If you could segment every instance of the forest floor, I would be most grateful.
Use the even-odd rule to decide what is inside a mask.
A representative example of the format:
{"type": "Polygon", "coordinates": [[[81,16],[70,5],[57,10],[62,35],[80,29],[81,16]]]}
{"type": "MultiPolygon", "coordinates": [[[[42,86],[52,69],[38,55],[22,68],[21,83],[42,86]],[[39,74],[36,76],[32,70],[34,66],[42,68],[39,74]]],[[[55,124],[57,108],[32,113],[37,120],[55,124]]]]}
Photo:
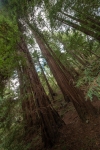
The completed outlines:
{"type": "MultiPolygon", "coordinates": [[[[100,150],[100,115],[96,116],[91,122],[82,123],[78,116],[78,115],[73,106],[71,102],[68,103],[68,104],[63,101],[63,103],[59,98],[58,102],[55,102],[55,107],[56,109],[62,117],[66,125],[62,127],[59,131],[61,135],[57,140],[55,144],[52,148],[48,149],[47,148],[45,149],[43,147],[43,145],[41,141],[39,135],[36,141],[34,146],[35,150],[95,150],[100,150]]],[[[95,107],[97,108],[97,109],[99,113],[100,107],[100,102],[99,100],[97,101],[92,102],[95,107]]]]}

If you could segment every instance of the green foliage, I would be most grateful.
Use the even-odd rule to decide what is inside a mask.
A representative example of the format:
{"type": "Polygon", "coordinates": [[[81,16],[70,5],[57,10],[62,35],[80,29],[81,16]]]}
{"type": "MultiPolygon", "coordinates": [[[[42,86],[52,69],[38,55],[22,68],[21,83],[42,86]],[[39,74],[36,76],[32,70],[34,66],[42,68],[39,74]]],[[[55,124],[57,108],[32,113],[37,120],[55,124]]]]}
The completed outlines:
{"type": "Polygon", "coordinates": [[[14,91],[8,88],[6,88],[5,91],[4,98],[1,98],[0,103],[0,136],[1,134],[0,141],[0,147],[3,148],[5,149],[3,150],[12,150],[10,149],[19,150],[25,149],[29,148],[25,145],[24,140],[25,133],[24,132],[24,125],[22,119],[21,119],[19,123],[19,119],[20,117],[22,118],[21,108],[20,101],[18,100],[14,100],[15,96],[14,91]]]}
{"type": "Polygon", "coordinates": [[[0,50],[0,71],[2,75],[6,76],[10,76],[16,65],[17,61],[15,61],[16,56],[17,52],[16,54],[16,49],[18,38],[18,30],[16,25],[15,22],[11,22],[10,18],[8,17],[5,18],[5,15],[1,14],[0,19],[0,47],[1,45],[0,50]]]}
{"type": "MultiPolygon", "coordinates": [[[[72,2],[73,1],[58,0],[54,2],[46,0],[42,1],[38,0],[37,1],[17,0],[8,0],[4,2],[1,10],[0,21],[0,83],[1,81],[0,90],[0,132],[1,136],[0,143],[0,148],[6,150],[27,150],[31,144],[29,142],[26,147],[25,138],[25,133],[24,129],[25,125],[23,121],[22,105],[21,104],[22,100],[28,97],[26,93],[21,100],[13,100],[16,98],[16,94],[10,89],[6,87],[5,92],[3,91],[6,84],[5,80],[7,81],[14,73],[17,67],[20,62],[25,62],[24,58],[17,53],[19,38],[20,40],[20,34],[18,30],[18,23],[19,19],[25,26],[25,20],[31,20],[30,23],[36,24],[43,33],[45,39],[57,57],[69,71],[72,75],[76,71],[79,75],[75,81],[78,88],[83,88],[86,95],[86,100],[88,97],[92,100],[94,94],[100,99],[100,60],[99,62],[100,56],[100,43],[94,40],[95,37],[90,37],[81,32],[74,29],[69,25],[67,27],[61,22],[57,20],[57,16],[58,16],[64,19],[68,22],[74,22],[78,25],[79,23],[80,27],[83,27],[92,31],[98,35],[97,31],[98,27],[96,24],[89,22],[87,26],[80,22],[76,20],[76,21],[64,15],[62,15],[62,11],[68,13],[69,13],[78,19],[85,21],[88,14],[93,18],[97,18],[100,16],[96,15],[99,4],[99,1],[86,1],[81,2],[76,0],[72,2]],[[40,25],[42,23],[42,27],[46,27],[46,23],[50,25],[50,31],[46,31],[44,32],[40,25]],[[90,26],[96,25],[97,29],[94,29],[90,26]],[[36,10],[39,11],[38,15],[34,15],[36,10]],[[18,120],[21,116],[22,119],[19,123],[18,120]],[[96,2],[97,6],[92,5],[96,2]],[[43,11],[44,15],[41,15],[43,11]],[[91,7],[89,6],[91,2],[91,7]],[[81,11],[84,10],[84,12],[81,11]]],[[[31,33],[28,27],[26,28],[26,35],[24,35],[27,44],[30,48],[31,52],[34,50],[35,52],[35,42],[31,33]]],[[[54,78],[49,69],[45,61],[43,61],[43,67],[48,80],[53,89],[55,90],[56,86],[54,78]]],[[[33,57],[35,57],[35,62],[38,73],[43,86],[46,90],[47,94],[48,92],[47,87],[42,74],[38,68],[37,59],[37,55],[34,51],[33,57]]],[[[25,77],[22,78],[26,81],[25,77]]],[[[65,147],[62,148],[65,149],[65,147]]]]}
{"type": "Polygon", "coordinates": [[[83,88],[87,94],[86,97],[89,97],[92,101],[93,95],[94,95],[98,97],[99,99],[100,97],[100,73],[99,75],[100,69],[100,64],[99,60],[96,60],[94,59],[92,64],[85,68],[84,70],[80,76],[80,77],[77,82],[76,86],[81,87],[79,86],[83,87],[83,88]]]}

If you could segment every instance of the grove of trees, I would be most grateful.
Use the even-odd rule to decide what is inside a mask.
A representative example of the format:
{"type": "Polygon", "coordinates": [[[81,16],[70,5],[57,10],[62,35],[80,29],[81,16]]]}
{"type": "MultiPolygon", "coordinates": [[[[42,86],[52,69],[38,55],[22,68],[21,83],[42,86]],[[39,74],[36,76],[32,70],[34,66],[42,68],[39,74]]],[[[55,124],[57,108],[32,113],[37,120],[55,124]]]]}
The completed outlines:
{"type": "Polygon", "coordinates": [[[72,102],[82,122],[85,123],[89,120],[91,124],[92,119],[98,115],[96,108],[92,104],[93,99],[99,100],[100,96],[100,52],[99,54],[100,48],[100,0],[94,0],[83,1],[75,0],[58,0],[54,1],[50,0],[0,0],[0,84],[0,135],[1,133],[0,146],[2,150],[33,150],[33,146],[32,142],[35,134],[40,128],[40,134],[45,147],[51,147],[55,144],[57,136],[61,136],[58,129],[65,125],[63,120],[53,105],[56,93],[56,88],[60,90],[64,98],[67,103],[72,102]]]}

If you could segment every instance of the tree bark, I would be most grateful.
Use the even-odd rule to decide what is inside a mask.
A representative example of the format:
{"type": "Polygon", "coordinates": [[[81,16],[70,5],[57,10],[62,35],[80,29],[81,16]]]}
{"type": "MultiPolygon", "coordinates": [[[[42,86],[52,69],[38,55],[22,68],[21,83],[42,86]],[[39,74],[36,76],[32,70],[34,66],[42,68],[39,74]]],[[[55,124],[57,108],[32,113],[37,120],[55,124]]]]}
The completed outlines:
{"type": "Polygon", "coordinates": [[[38,59],[39,66],[41,70],[45,80],[50,94],[53,101],[54,101],[55,92],[54,92],[49,83],[47,79],[43,69],[40,63],[39,58],[38,59]]]}
{"type": "MultiPolygon", "coordinates": [[[[82,11],[81,12],[75,9],[75,12],[77,12],[78,15],[78,17],[81,17],[82,16],[84,19],[89,21],[99,27],[98,28],[100,29],[100,20],[97,17],[96,15],[90,15],[90,14],[88,14],[86,12],[85,13],[83,12],[82,11]]],[[[99,17],[99,16],[98,16],[99,17]]],[[[100,31],[100,30],[99,31],[100,31]]]]}
{"type": "Polygon", "coordinates": [[[92,105],[89,100],[85,101],[83,92],[80,90],[74,87],[74,85],[72,81],[70,81],[69,74],[65,76],[65,75],[54,59],[48,50],[48,49],[45,44],[40,35],[36,31],[32,29],[32,31],[37,42],[42,52],[42,53],[46,59],[51,70],[59,86],[63,92],[64,93],[71,99],[78,113],[78,114],[83,121],[85,121],[90,118],[91,118],[92,115],[96,113],[95,109],[92,105]]]}
{"type": "Polygon", "coordinates": [[[53,145],[57,136],[59,132],[58,133],[58,128],[62,126],[64,123],[61,119],[60,117],[54,108],[53,108],[51,103],[43,88],[41,84],[37,73],[31,56],[29,52],[26,44],[22,36],[21,39],[21,40],[19,48],[20,48],[20,51],[26,60],[26,62],[25,66],[27,66],[28,78],[29,76],[30,81],[32,86],[31,87],[34,94],[35,103],[36,109],[33,111],[36,111],[38,113],[40,121],[42,137],[43,142],[44,142],[46,147],[51,146],[53,145]]]}
{"type": "Polygon", "coordinates": [[[61,22],[74,28],[77,30],[78,30],[86,34],[87,35],[88,35],[98,40],[99,41],[100,41],[100,37],[99,33],[96,33],[91,30],[88,29],[84,27],[77,24],[73,23],[68,20],[62,19],[64,18],[56,17],[57,20],[61,22]]]}
{"type": "Polygon", "coordinates": [[[93,19],[90,17],[86,17],[86,19],[83,15],[83,20],[79,18],[77,18],[68,14],[67,14],[63,12],[61,12],[61,13],[70,18],[74,20],[79,22],[81,24],[93,30],[94,32],[94,29],[97,33],[99,31],[100,33],[100,26],[99,28],[100,24],[99,22],[99,24],[95,24],[95,19],[93,19]]]}
{"type": "Polygon", "coordinates": [[[25,137],[25,141],[27,142],[31,142],[33,138],[33,136],[35,132],[35,130],[39,129],[38,128],[37,123],[38,125],[38,119],[37,112],[33,111],[35,110],[35,106],[33,92],[32,90],[30,81],[28,77],[29,77],[27,70],[27,66],[26,69],[24,65],[23,67],[23,63],[20,62],[20,63],[17,69],[18,75],[20,86],[20,98],[22,105],[23,116],[24,126],[26,136],[25,137]]]}

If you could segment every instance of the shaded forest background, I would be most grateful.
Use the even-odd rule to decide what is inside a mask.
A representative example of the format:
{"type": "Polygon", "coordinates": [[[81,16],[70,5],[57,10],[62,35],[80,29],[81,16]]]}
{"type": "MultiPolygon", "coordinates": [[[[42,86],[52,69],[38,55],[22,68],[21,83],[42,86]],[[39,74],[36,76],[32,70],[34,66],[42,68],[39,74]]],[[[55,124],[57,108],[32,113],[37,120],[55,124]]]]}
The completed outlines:
{"type": "MultiPolygon", "coordinates": [[[[60,132],[61,129],[66,126],[66,122],[63,118],[69,107],[67,106],[71,104],[75,110],[82,124],[93,124],[93,120],[99,117],[99,110],[93,104],[94,101],[99,101],[100,97],[100,24],[100,0],[86,0],[82,1],[76,0],[59,0],[55,1],[49,0],[0,0],[0,136],[1,134],[0,143],[0,150],[21,150],[47,149],[55,146],[58,137],[63,137],[60,132]],[[42,138],[42,145],[37,149],[35,146],[35,142],[40,140],[42,138]]],[[[63,150],[67,150],[66,146],[63,150]]]]}

